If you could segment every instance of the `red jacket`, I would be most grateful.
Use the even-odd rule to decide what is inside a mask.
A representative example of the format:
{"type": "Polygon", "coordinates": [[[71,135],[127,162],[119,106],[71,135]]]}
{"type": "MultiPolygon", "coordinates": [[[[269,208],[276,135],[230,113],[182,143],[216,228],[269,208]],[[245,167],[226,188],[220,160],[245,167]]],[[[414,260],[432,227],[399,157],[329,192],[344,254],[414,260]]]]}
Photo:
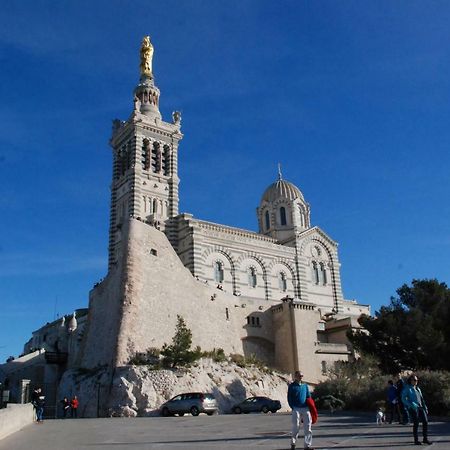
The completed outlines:
{"type": "Polygon", "coordinates": [[[317,422],[318,418],[318,414],[316,406],[314,400],[310,397],[306,399],[306,402],[310,412],[312,420],[312,424],[314,424],[317,422]]]}
{"type": "Polygon", "coordinates": [[[77,409],[79,404],[79,403],[78,399],[72,399],[71,402],[71,406],[73,409],[77,409]]]}

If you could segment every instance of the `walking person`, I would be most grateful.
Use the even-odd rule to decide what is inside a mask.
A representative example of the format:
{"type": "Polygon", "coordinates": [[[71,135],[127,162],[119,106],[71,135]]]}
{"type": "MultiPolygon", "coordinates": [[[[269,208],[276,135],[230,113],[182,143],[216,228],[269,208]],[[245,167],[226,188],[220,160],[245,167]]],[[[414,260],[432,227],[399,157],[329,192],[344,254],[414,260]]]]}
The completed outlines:
{"type": "Polygon", "coordinates": [[[307,399],[311,397],[308,385],[303,382],[303,375],[300,371],[296,371],[294,375],[294,381],[288,386],[288,403],[292,410],[292,425],[291,450],[295,450],[296,446],[296,443],[300,429],[300,422],[303,421],[304,439],[304,448],[310,450],[314,450],[312,446],[312,418],[308,406],[307,399]]]}
{"type": "Polygon", "coordinates": [[[408,409],[404,404],[402,400],[402,393],[405,386],[405,383],[400,373],[397,376],[397,380],[395,384],[396,388],[397,388],[398,404],[398,408],[400,412],[401,416],[401,423],[404,425],[408,425],[410,421],[410,419],[408,409]]]}
{"type": "Polygon", "coordinates": [[[63,418],[67,418],[69,416],[70,408],[70,403],[67,397],[64,397],[62,401],[61,399],[61,402],[63,410],[63,418]]]}
{"type": "Polygon", "coordinates": [[[424,400],[423,394],[418,386],[418,379],[416,375],[412,374],[408,379],[408,382],[405,386],[402,392],[402,400],[406,408],[408,408],[410,417],[413,423],[413,433],[415,445],[422,445],[418,437],[418,432],[419,422],[422,422],[423,443],[429,445],[433,443],[428,440],[428,410],[424,400]]]}
{"type": "Polygon", "coordinates": [[[45,397],[42,392],[42,389],[38,387],[38,388],[34,389],[31,396],[31,402],[34,408],[36,417],[36,422],[39,423],[43,423],[43,417],[45,401],[45,397]]]}
{"type": "Polygon", "coordinates": [[[76,395],[72,398],[72,399],[70,403],[71,408],[71,412],[72,418],[77,418],[77,411],[79,404],[79,402],[76,395]]]}
{"type": "Polygon", "coordinates": [[[396,415],[400,424],[402,421],[399,408],[397,387],[394,384],[392,380],[388,380],[388,390],[387,394],[388,400],[388,407],[389,415],[388,424],[392,424],[396,415]]]}

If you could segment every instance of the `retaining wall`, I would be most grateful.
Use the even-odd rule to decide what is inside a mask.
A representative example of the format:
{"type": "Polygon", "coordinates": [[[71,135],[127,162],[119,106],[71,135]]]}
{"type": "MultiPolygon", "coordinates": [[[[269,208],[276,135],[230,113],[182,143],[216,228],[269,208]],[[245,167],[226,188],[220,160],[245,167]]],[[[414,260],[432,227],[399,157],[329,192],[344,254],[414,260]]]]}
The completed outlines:
{"type": "Polygon", "coordinates": [[[28,425],[33,423],[34,415],[33,406],[29,403],[27,404],[8,404],[7,408],[0,409],[0,440],[11,434],[16,432],[28,425]]]}

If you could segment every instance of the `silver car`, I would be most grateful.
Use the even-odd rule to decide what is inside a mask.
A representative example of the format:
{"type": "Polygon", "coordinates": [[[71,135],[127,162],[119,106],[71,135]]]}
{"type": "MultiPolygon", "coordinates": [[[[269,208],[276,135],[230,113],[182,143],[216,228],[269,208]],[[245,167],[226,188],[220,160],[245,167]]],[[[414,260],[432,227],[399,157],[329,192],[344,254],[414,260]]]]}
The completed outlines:
{"type": "Polygon", "coordinates": [[[161,405],[160,409],[161,415],[165,417],[176,414],[182,417],[185,413],[189,413],[193,416],[197,416],[201,413],[206,413],[207,415],[211,415],[218,411],[218,407],[217,402],[213,395],[209,393],[186,393],[178,395],[161,405]]]}

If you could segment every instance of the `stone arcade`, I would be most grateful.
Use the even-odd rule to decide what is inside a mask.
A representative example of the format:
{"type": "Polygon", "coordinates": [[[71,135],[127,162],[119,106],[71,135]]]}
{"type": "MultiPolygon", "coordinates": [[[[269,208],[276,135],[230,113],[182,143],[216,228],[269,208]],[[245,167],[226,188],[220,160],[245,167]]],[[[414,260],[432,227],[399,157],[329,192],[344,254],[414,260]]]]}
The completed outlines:
{"type": "Polygon", "coordinates": [[[257,212],[258,232],[207,222],[179,212],[178,148],[182,138],[180,113],[174,111],[171,123],[163,121],[159,108],[160,95],[152,69],[153,46],[147,36],[141,46],[140,80],[134,92],[134,108],[127,121],[114,120],[110,144],[113,152],[113,173],[111,196],[108,275],[90,291],[88,314],[83,313],[83,320],[68,330],[67,325],[57,321],[34,333],[27,347],[43,347],[51,353],[63,348],[70,350],[65,370],[80,367],[87,370],[102,366],[117,368],[127,364],[131,357],[152,347],[160,347],[173,336],[177,315],[182,315],[193,334],[193,343],[205,350],[222,347],[226,354],[251,354],[282,371],[291,372],[300,367],[309,383],[318,383],[325,375],[327,366],[337,360],[347,360],[354,355],[346,337],[346,330],[357,326],[357,319],[361,313],[369,314],[369,307],[344,299],[341,287],[337,243],[317,226],[310,226],[310,207],[300,190],[281,176],[264,191],[257,212]],[[41,341],[44,328],[47,338],[41,341]]]}

